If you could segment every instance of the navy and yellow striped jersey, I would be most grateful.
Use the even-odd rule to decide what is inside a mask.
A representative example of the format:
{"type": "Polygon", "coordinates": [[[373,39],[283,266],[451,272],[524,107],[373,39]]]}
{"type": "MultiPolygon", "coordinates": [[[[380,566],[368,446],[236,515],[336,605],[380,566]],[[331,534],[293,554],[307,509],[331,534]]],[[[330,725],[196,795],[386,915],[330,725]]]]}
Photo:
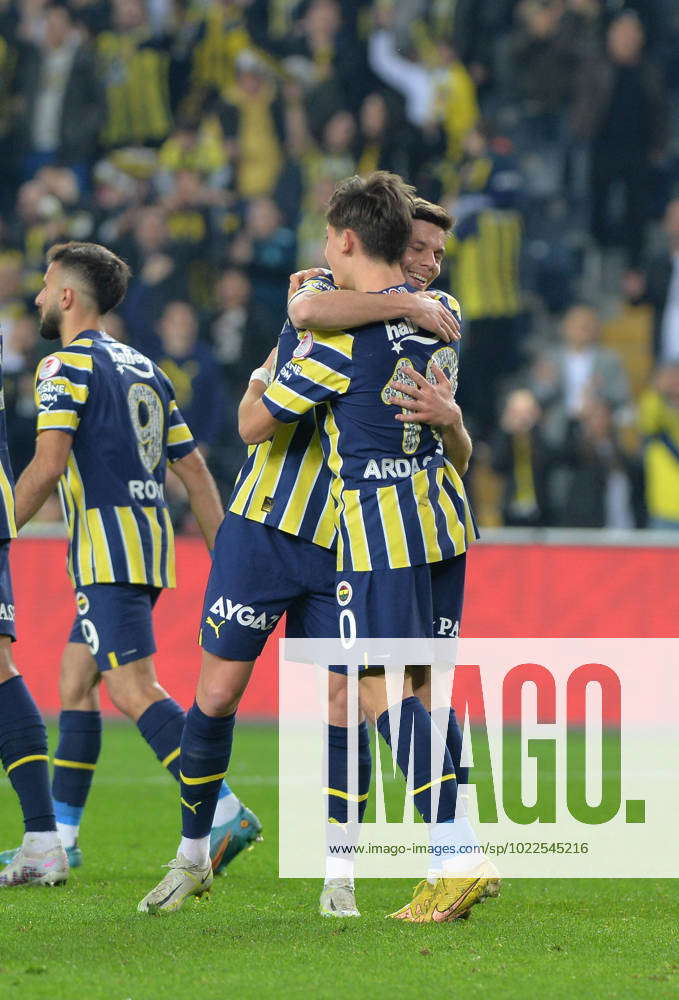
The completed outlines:
{"type": "Polygon", "coordinates": [[[16,537],[15,511],[14,500],[14,482],[8,447],[4,395],[2,376],[2,356],[3,347],[2,334],[0,331],[0,542],[16,537]]]}
{"type": "MultiPolygon", "coordinates": [[[[392,383],[407,380],[402,370],[409,365],[433,381],[432,364],[438,364],[456,385],[458,362],[458,345],[444,345],[405,319],[378,323],[344,333],[305,332],[292,356],[262,398],[272,415],[285,423],[294,423],[315,406],[322,406],[317,415],[325,458],[333,478],[332,490],[338,534],[338,569],[365,571],[381,568],[398,568],[436,562],[465,551],[477,531],[460,477],[444,455],[440,435],[428,425],[395,421],[396,408],[389,401],[397,396],[392,383]]],[[[459,304],[441,291],[435,293],[459,316],[459,304]]],[[[408,285],[383,290],[394,295],[409,290],[408,285]]]]}
{"type": "Polygon", "coordinates": [[[69,345],[44,359],[38,367],[36,379],[37,432],[54,429],[73,434],[73,443],[65,473],[60,479],[59,490],[69,535],[68,572],[75,585],[122,582],[162,587],[175,586],[175,561],[173,532],[164,494],[167,460],[176,461],[189,453],[197,446],[176,404],[171,381],[148,358],[101,331],[86,330],[69,345]]]}
{"type": "MultiPolygon", "coordinates": [[[[250,449],[247,459],[240,472],[228,507],[229,511],[298,536],[327,548],[333,548],[336,540],[334,506],[331,495],[331,475],[325,463],[318,429],[313,413],[307,413],[276,432],[272,439],[250,449]]],[[[299,343],[298,332],[288,319],[279,335],[276,368],[277,373],[290,361],[299,343]]],[[[302,285],[299,292],[332,290],[336,287],[329,278],[310,279],[302,285]]]]}

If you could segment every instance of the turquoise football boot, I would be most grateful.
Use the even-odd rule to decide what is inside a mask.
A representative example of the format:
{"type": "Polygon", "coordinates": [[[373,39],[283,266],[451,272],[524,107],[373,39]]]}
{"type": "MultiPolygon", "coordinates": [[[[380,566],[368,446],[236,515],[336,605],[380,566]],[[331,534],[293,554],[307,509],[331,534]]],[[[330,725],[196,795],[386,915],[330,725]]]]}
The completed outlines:
{"type": "Polygon", "coordinates": [[[238,854],[247,849],[252,849],[255,842],[262,840],[261,834],[262,826],[256,815],[241,803],[239,811],[233,819],[227,823],[213,828],[210,835],[210,855],[212,863],[213,872],[217,874],[224,871],[227,866],[238,854]]]}

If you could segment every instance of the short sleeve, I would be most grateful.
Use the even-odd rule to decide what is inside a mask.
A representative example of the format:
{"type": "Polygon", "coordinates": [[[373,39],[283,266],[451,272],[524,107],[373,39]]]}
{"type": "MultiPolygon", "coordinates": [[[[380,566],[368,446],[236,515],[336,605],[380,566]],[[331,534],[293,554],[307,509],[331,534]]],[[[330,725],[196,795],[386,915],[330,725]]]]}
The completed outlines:
{"type": "Polygon", "coordinates": [[[197,447],[196,442],[173,397],[169,404],[169,426],[167,444],[168,460],[173,463],[186,456],[197,447]]]}
{"type": "Polygon", "coordinates": [[[331,273],[327,272],[326,274],[307,279],[302,283],[297,291],[288,301],[288,307],[298,297],[306,293],[318,294],[324,292],[337,290],[337,286],[333,282],[331,273]]]}
{"type": "Polygon", "coordinates": [[[446,292],[439,290],[430,289],[430,293],[438,300],[441,301],[456,318],[461,322],[461,310],[459,302],[451,295],[446,292]]]}
{"type": "Polygon", "coordinates": [[[280,370],[276,378],[262,396],[262,400],[274,417],[283,422],[294,422],[315,406],[344,394],[348,391],[352,376],[354,334],[344,333],[306,331],[301,338],[291,358],[280,370]]]}
{"type": "Polygon", "coordinates": [[[54,429],[73,434],[77,431],[83,410],[88,401],[92,380],[93,362],[90,354],[73,351],[63,351],[48,356],[41,361],[36,371],[35,388],[35,400],[38,411],[37,422],[37,432],[54,429]]]}

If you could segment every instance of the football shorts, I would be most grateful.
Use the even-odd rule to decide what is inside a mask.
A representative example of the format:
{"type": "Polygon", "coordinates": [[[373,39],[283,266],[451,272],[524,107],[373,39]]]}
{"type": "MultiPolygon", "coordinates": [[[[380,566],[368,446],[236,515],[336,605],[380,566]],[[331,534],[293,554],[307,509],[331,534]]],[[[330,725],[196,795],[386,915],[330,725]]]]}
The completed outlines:
{"type": "Polygon", "coordinates": [[[152,620],[152,611],[162,589],[148,586],[122,583],[102,584],[98,583],[79,587],[75,594],[77,613],[69,638],[69,642],[86,643],[96,661],[99,672],[115,668],[151,655],[156,651],[152,620]]]}
{"type": "Polygon", "coordinates": [[[0,635],[9,635],[12,641],[16,641],[15,620],[15,611],[9,560],[10,540],[0,541],[0,635]]]}
{"type": "Polygon", "coordinates": [[[369,572],[343,571],[336,575],[336,595],[340,636],[345,643],[352,638],[450,638],[458,635],[463,603],[466,557],[465,553],[439,562],[397,569],[374,570],[369,572]]]}
{"type": "Polygon", "coordinates": [[[224,659],[247,662],[260,656],[269,635],[286,612],[286,636],[297,638],[337,638],[338,612],[335,600],[336,553],[306,540],[239,515],[227,512],[216,537],[212,567],[206,588],[199,640],[205,650],[224,659]]]}

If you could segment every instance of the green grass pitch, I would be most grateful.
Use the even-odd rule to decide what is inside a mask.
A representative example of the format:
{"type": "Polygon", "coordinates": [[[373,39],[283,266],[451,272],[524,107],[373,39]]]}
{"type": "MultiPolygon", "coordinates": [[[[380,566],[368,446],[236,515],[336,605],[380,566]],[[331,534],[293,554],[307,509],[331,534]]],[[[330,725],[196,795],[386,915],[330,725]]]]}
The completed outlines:
{"type": "MultiPolygon", "coordinates": [[[[226,878],[217,879],[208,901],[190,902],[175,916],[151,917],[135,913],[138,900],[155,884],[176,849],[179,811],[175,787],[129,724],[106,724],[104,747],[80,838],[86,861],[63,889],[30,888],[0,892],[0,997],[22,1000],[220,1000],[225,997],[391,998],[396,997],[572,998],[679,998],[679,896],[675,882],[622,880],[570,881],[505,880],[501,897],[475,908],[470,920],[441,925],[410,925],[385,920],[383,915],[410,898],[411,882],[367,880],[359,885],[360,920],[328,921],[317,916],[319,882],[276,879],[276,736],[273,727],[241,725],[237,730],[230,780],[234,788],[263,820],[265,841],[232,863],[226,878]]],[[[19,810],[7,780],[0,780],[0,831],[3,848],[20,842],[19,810]]],[[[677,849],[668,833],[668,851],[677,849]]]]}

